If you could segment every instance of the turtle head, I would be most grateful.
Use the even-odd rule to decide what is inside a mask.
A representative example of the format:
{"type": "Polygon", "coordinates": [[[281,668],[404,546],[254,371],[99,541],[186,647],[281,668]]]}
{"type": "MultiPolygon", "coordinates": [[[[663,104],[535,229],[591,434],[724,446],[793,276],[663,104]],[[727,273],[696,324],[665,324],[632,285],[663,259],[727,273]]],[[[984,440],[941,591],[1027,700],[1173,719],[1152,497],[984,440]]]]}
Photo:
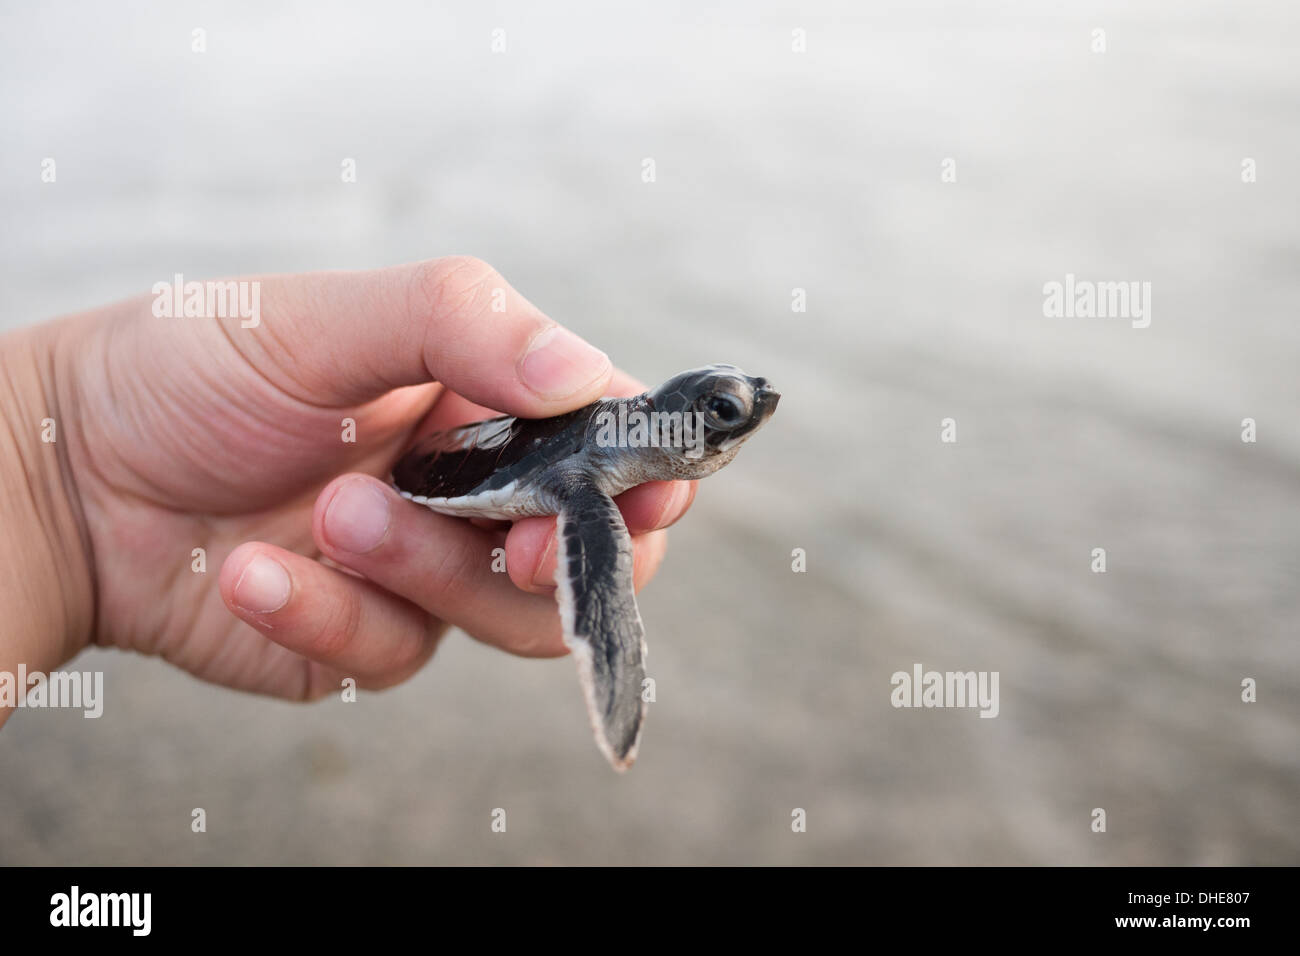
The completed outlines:
{"type": "Polygon", "coordinates": [[[716,471],[732,459],[743,442],[771,417],[781,396],[764,378],[752,377],[733,365],[716,364],[679,373],[649,393],[648,398],[655,412],[681,415],[687,425],[684,430],[687,440],[676,456],[688,473],[678,477],[702,477],[716,471]]]}

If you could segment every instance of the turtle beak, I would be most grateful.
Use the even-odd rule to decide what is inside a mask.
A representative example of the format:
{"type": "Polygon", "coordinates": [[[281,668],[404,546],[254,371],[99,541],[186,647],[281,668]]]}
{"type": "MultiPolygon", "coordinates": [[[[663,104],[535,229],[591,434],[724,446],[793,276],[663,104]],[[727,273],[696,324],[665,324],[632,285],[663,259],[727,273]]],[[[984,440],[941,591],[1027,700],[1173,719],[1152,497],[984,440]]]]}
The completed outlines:
{"type": "Polygon", "coordinates": [[[756,385],[755,396],[755,404],[761,413],[761,420],[765,420],[772,415],[782,395],[769,385],[766,379],[759,378],[754,380],[756,385]]]}

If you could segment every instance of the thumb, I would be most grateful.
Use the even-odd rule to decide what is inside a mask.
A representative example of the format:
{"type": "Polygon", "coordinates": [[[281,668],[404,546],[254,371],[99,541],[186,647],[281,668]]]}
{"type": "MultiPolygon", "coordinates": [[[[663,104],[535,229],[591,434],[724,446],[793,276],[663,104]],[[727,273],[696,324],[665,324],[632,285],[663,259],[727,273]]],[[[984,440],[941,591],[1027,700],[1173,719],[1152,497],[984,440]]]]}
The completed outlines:
{"type": "Polygon", "coordinates": [[[371,271],[307,273],[263,280],[264,321],[256,328],[232,330],[245,356],[294,395],[313,404],[350,405],[362,403],[396,387],[437,381],[478,404],[522,417],[547,417],[601,398],[613,371],[608,356],[547,317],[511,287],[495,269],[475,258],[455,256],[371,271]],[[242,340],[243,335],[257,336],[256,343],[242,340]]]}

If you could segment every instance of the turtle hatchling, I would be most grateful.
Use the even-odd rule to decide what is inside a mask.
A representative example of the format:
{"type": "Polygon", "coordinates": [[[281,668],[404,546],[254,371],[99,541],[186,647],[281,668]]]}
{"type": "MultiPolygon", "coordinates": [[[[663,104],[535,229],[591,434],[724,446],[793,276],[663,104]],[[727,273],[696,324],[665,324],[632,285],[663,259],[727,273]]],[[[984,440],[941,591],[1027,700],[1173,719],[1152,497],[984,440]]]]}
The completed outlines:
{"type": "Polygon", "coordinates": [[[642,689],[645,676],[644,630],[633,590],[633,544],[613,497],[646,481],[705,478],[732,461],[741,446],[773,413],[781,396],[762,378],[750,377],[734,365],[716,364],[679,373],[656,389],[631,398],[605,398],[563,415],[538,420],[500,417],[432,434],[417,443],[395,466],[391,479],[402,496],[442,514],[503,519],[558,515],[557,598],[565,643],[575,657],[597,744],[616,769],[625,770],[635,759],[645,713],[642,689]]]}

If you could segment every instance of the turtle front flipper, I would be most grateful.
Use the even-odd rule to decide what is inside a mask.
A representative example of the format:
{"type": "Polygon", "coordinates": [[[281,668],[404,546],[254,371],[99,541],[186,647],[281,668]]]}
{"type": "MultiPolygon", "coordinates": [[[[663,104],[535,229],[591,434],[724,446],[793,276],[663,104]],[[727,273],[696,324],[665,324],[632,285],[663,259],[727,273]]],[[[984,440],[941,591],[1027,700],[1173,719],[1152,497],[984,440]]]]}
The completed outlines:
{"type": "Polygon", "coordinates": [[[560,496],[561,506],[558,517],[557,596],[566,644],[574,655],[598,746],[617,770],[624,770],[634,762],[645,712],[642,690],[645,676],[644,631],[633,591],[633,545],[615,501],[587,481],[579,481],[569,486],[560,496]]]}

